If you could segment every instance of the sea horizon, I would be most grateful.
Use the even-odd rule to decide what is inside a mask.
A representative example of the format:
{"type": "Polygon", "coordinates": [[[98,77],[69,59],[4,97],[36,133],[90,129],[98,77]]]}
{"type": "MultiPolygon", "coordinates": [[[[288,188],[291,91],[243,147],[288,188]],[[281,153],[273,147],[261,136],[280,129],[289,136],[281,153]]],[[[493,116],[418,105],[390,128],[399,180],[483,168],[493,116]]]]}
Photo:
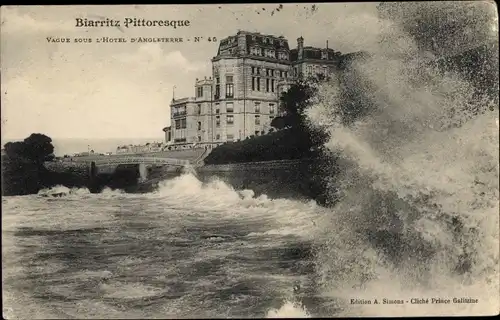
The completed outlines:
{"type": "MultiPolygon", "coordinates": [[[[51,137],[54,148],[54,154],[57,156],[69,155],[82,152],[86,152],[92,150],[97,153],[116,152],[117,147],[123,145],[141,145],[147,143],[161,142],[161,143],[165,142],[163,137],[159,137],[119,138],[53,138],[51,137]]],[[[21,138],[17,139],[1,139],[2,147],[7,143],[10,142],[22,141],[26,138],[21,138]]]]}

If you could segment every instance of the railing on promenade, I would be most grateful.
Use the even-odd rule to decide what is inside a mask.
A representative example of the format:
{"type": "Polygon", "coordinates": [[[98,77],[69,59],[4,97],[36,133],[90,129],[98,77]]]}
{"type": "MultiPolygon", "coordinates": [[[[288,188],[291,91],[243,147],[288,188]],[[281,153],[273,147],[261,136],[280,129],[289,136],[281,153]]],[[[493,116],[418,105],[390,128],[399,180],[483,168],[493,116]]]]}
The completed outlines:
{"type": "Polygon", "coordinates": [[[104,159],[88,160],[88,162],[95,162],[96,165],[106,165],[127,164],[166,164],[178,166],[186,166],[190,164],[190,160],[184,160],[172,158],[147,157],[120,157],[118,158],[108,158],[104,159]]]}

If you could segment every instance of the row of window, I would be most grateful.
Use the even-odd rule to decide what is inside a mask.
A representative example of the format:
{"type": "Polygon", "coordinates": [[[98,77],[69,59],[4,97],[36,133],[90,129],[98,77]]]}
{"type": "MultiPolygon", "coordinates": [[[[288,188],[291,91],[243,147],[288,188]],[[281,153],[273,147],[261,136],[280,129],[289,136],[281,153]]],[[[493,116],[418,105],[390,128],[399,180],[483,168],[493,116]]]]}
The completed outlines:
{"type": "MultiPolygon", "coordinates": [[[[274,114],[276,111],[276,107],[274,103],[270,103],[269,106],[269,112],[270,114],[274,114]]],[[[255,113],[260,113],[261,111],[260,107],[261,103],[260,102],[256,102],[255,101],[254,106],[255,113]]]]}
{"type": "Polygon", "coordinates": [[[265,75],[269,77],[274,77],[287,78],[288,76],[288,71],[278,70],[268,68],[252,67],[251,68],[251,73],[254,75],[262,75],[263,71],[265,71],[265,75]]]}
{"type": "MultiPolygon", "coordinates": [[[[234,89],[233,76],[226,76],[226,83],[225,98],[234,98],[234,89]]],[[[287,71],[268,69],[270,68],[265,68],[265,72],[266,76],[273,77],[278,76],[278,71],[280,78],[288,78],[288,73],[287,71]]],[[[266,79],[266,92],[275,92],[276,86],[275,79],[266,79]]],[[[261,89],[260,77],[252,77],[252,91],[260,91],[261,89]]],[[[216,77],[215,93],[214,98],[219,100],[220,96],[220,78],[216,77]]],[[[200,98],[204,96],[204,87],[200,86],[201,87],[197,87],[196,93],[196,97],[200,98]]],[[[258,75],[262,72],[260,67],[252,67],[252,74],[258,75]]]]}
{"type": "MultiPolygon", "coordinates": [[[[275,92],[276,88],[276,84],[275,79],[265,79],[266,81],[266,92],[275,92]]],[[[257,77],[252,77],[252,90],[255,91],[261,91],[261,78],[257,77]]]]}
{"type": "Polygon", "coordinates": [[[182,119],[175,120],[175,129],[185,129],[187,127],[186,124],[186,118],[182,118],[182,119]]]}
{"type": "MultiPolygon", "coordinates": [[[[226,92],[226,98],[233,98],[234,96],[234,91],[233,76],[226,76],[226,89],[225,94],[226,92]]],[[[220,97],[220,77],[216,77],[215,98],[215,99],[219,99],[220,97]]]]}
{"type": "MultiPolygon", "coordinates": [[[[230,98],[235,96],[234,95],[234,91],[233,76],[226,76],[226,97],[230,98]]],[[[217,100],[220,96],[220,78],[216,76],[216,79],[215,96],[217,100]]],[[[200,98],[204,96],[204,88],[205,87],[201,86],[197,87],[196,94],[196,98],[200,98]]]]}
{"type": "MultiPolygon", "coordinates": [[[[234,137],[235,138],[233,134],[226,134],[226,140],[229,141],[234,141],[234,137]]],[[[265,134],[265,131],[263,130],[256,130],[255,133],[256,136],[263,135],[265,134]]],[[[215,140],[218,141],[222,140],[221,139],[221,135],[220,134],[216,134],[215,140]]],[[[200,142],[202,141],[202,137],[200,136],[198,136],[198,141],[200,142]]]]}
{"type": "MultiPolygon", "coordinates": [[[[284,40],[281,39],[279,40],[267,37],[259,37],[259,39],[262,39],[264,44],[277,44],[279,43],[282,47],[284,44],[284,40]]],[[[252,35],[252,41],[256,41],[257,40],[257,36],[256,35],[252,35]]]]}
{"type": "MultiPolygon", "coordinates": [[[[229,113],[233,113],[234,111],[233,103],[227,103],[226,106],[226,112],[229,113]]],[[[202,106],[203,105],[199,104],[197,106],[197,114],[200,115],[201,115],[202,111],[202,106]]],[[[216,106],[215,113],[220,113],[220,108],[218,103],[216,103],[216,106]]]]}
{"type": "MultiPolygon", "coordinates": [[[[232,115],[227,115],[226,118],[226,124],[229,125],[233,125],[234,123],[234,116],[232,115]]],[[[259,115],[255,115],[255,119],[254,121],[255,125],[260,125],[261,123],[261,116],[259,115]]],[[[216,127],[220,127],[221,121],[221,120],[220,116],[216,116],[216,123],[215,121],[216,127]]],[[[198,130],[202,130],[202,123],[200,122],[198,122],[198,130]]],[[[271,120],[275,117],[271,115],[269,118],[271,120]]]]}
{"type": "Polygon", "coordinates": [[[329,75],[328,74],[328,67],[326,66],[322,66],[322,67],[315,65],[317,66],[307,66],[307,67],[306,71],[308,75],[312,75],[314,73],[318,74],[322,74],[325,76],[329,75]]]}
{"type": "Polygon", "coordinates": [[[184,105],[182,106],[174,107],[173,110],[173,114],[174,116],[185,115],[186,113],[186,106],[184,105]]]}
{"type": "MultiPolygon", "coordinates": [[[[226,140],[229,141],[234,141],[234,135],[232,134],[227,134],[226,136],[226,140]]],[[[216,134],[215,140],[218,141],[222,140],[221,139],[221,135],[220,134],[216,134]]],[[[201,142],[202,141],[202,137],[200,136],[198,136],[198,142],[201,142]]]]}
{"type": "MultiPolygon", "coordinates": [[[[227,103],[226,106],[226,113],[233,113],[234,111],[234,107],[233,103],[227,103]]],[[[276,105],[273,103],[269,103],[269,113],[271,114],[275,114],[276,112],[276,105]]],[[[255,101],[254,106],[255,113],[260,113],[261,111],[261,104],[260,102],[256,102],[255,101]]],[[[198,103],[197,108],[197,114],[201,116],[202,110],[202,105],[198,103]]],[[[215,113],[218,114],[220,113],[220,107],[219,103],[215,103],[215,113]]]]}
{"type": "MultiPolygon", "coordinates": [[[[267,68],[251,67],[251,71],[252,75],[261,76],[263,72],[261,71],[265,70],[265,76],[270,77],[288,78],[288,71],[278,70],[267,68]]],[[[226,76],[226,97],[230,98],[234,97],[234,80],[233,76],[226,76]]],[[[327,75],[328,73],[328,66],[307,66],[307,72],[309,75],[315,73],[327,75]]],[[[252,90],[260,91],[260,77],[252,77],[252,90]]],[[[215,95],[216,99],[220,98],[220,78],[216,76],[216,80],[215,95]]],[[[204,88],[201,86],[197,87],[196,96],[197,98],[203,97],[204,93],[204,88]]],[[[265,79],[269,82],[270,81],[271,85],[266,85],[266,87],[272,88],[265,91],[270,92],[274,92],[274,79],[265,79]]],[[[297,77],[299,72],[297,66],[294,69],[294,76],[297,77]]]]}
{"type": "MultiPolygon", "coordinates": [[[[186,118],[181,119],[175,120],[175,129],[185,129],[186,127],[186,118]]],[[[226,124],[229,125],[233,125],[234,123],[234,115],[226,115],[226,124]]],[[[259,115],[255,115],[255,125],[260,125],[261,123],[261,116],[259,115]]],[[[216,116],[216,127],[220,127],[221,122],[221,118],[220,116],[216,116]]],[[[197,125],[197,130],[202,130],[202,122],[198,120],[197,125]]],[[[270,109],[270,113],[274,115],[274,108],[270,109]]],[[[257,108],[257,104],[256,107],[256,113],[258,109],[260,112],[260,104],[257,108]]],[[[269,118],[270,120],[274,118],[274,116],[270,114],[269,118]]]]}
{"type": "Polygon", "coordinates": [[[276,59],[283,60],[289,60],[289,54],[286,52],[276,51],[272,49],[268,49],[259,47],[251,47],[250,50],[250,54],[253,55],[259,56],[276,59]]]}
{"type": "MultiPolygon", "coordinates": [[[[233,125],[234,123],[234,116],[230,115],[227,115],[226,118],[226,124],[229,125],[233,125]]],[[[220,116],[217,116],[216,119],[216,127],[220,127],[221,121],[220,116]]],[[[198,130],[201,130],[201,122],[198,122],[198,130]]]]}
{"type": "MultiPolygon", "coordinates": [[[[227,135],[226,133],[226,141],[234,141],[235,139],[235,138],[234,134],[232,134],[228,133],[227,135]]],[[[265,131],[263,130],[256,130],[255,133],[256,136],[265,134],[265,131]]],[[[186,142],[186,138],[178,138],[173,140],[176,142],[186,142]]],[[[215,139],[217,141],[221,141],[221,134],[216,134],[215,139]]],[[[200,135],[198,135],[198,142],[202,142],[202,136],[200,135]]]]}
{"type": "MultiPolygon", "coordinates": [[[[226,124],[229,125],[233,125],[234,123],[234,116],[232,115],[227,115],[226,118],[226,124]]],[[[255,119],[254,121],[255,125],[260,125],[261,123],[261,119],[260,115],[255,115],[255,119]]],[[[216,116],[216,121],[215,123],[216,127],[220,127],[221,123],[221,118],[220,116],[216,116]]],[[[197,124],[197,130],[199,131],[203,129],[203,126],[201,121],[200,120],[197,124]]],[[[275,117],[272,116],[269,116],[270,121],[271,120],[275,117]]]]}

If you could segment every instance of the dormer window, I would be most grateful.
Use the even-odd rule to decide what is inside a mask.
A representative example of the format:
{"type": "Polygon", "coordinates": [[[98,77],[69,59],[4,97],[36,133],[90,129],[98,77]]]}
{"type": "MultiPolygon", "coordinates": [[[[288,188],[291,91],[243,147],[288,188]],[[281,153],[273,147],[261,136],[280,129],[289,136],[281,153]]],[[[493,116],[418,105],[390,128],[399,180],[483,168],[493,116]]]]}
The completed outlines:
{"type": "Polygon", "coordinates": [[[328,55],[326,51],[322,51],[321,55],[321,59],[327,59],[328,57],[328,55]]]}
{"type": "Polygon", "coordinates": [[[256,36],[254,35],[252,35],[252,40],[255,41],[256,40],[256,36]]]}

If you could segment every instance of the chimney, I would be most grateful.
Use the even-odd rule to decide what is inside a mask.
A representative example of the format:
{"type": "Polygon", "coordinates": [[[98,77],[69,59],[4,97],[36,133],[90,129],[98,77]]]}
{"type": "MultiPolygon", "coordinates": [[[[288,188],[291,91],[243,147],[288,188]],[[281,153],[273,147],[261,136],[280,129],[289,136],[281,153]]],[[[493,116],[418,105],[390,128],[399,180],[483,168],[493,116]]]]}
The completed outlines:
{"type": "Polygon", "coordinates": [[[298,58],[299,60],[303,58],[304,44],[304,38],[302,36],[297,39],[298,58]]]}
{"type": "Polygon", "coordinates": [[[236,36],[237,45],[237,49],[235,51],[234,49],[234,54],[239,55],[245,55],[247,52],[247,46],[246,37],[246,33],[242,32],[239,30],[236,36]]]}
{"type": "Polygon", "coordinates": [[[326,40],[326,48],[328,51],[328,40],[326,40]]]}

